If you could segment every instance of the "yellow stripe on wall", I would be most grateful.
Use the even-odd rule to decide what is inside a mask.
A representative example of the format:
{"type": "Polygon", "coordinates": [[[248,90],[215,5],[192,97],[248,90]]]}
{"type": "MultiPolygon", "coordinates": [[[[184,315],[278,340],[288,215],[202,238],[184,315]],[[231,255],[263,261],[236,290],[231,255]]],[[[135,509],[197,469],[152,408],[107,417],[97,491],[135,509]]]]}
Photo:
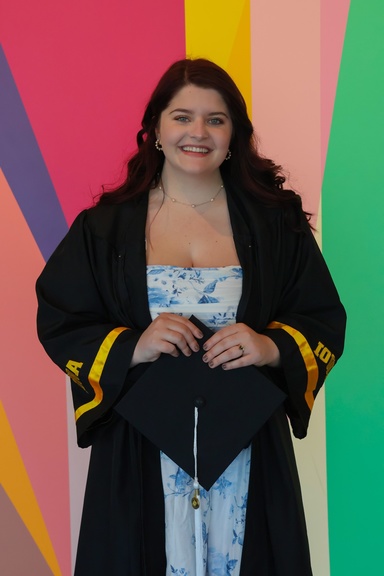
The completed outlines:
{"type": "Polygon", "coordinates": [[[251,90],[251,48],[250,25],[250,0],[185,0],[186,53],[187,57],[201,57],[208,58],[224,68],[233,78],[247,102],[248,114],[252,117],[251,110],[252,97],[251,90]]]}

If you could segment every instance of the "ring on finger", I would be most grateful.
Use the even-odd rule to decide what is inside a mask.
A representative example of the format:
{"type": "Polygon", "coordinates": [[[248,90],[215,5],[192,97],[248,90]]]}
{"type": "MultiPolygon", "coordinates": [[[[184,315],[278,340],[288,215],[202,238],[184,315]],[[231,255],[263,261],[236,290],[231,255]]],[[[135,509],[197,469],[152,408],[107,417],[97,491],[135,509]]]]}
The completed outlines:
{"type": "Polygon", "coordinates": [[[238,347],[241,352],[241,356],[245,355],[244,354],[245,349],[244,346],[243,347],[240,343],[239,347],[238,347]]]}

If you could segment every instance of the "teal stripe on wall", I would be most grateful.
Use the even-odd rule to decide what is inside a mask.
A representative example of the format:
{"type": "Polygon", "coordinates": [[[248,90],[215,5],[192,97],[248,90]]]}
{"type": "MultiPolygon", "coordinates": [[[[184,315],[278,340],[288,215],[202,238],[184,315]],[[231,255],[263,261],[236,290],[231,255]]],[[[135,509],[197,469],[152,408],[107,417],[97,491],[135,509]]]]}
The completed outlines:
{"type": "Polygon", "coordinates": [[[384,303],[384,4],[381,0],[352,0],[345,40],[323,186],[323,250],[348,313],[348,329],[345,355],[336,368],[326,392],[327,450],[331,576],[370,576],[384,574],[384,303]]]}

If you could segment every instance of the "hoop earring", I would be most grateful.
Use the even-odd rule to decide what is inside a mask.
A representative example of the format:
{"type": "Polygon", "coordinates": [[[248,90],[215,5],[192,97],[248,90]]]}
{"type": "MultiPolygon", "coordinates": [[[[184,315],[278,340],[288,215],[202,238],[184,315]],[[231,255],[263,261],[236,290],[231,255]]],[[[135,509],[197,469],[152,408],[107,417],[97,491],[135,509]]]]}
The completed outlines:
{"type": "Polygon", "coordinates": [[[227,154],[225,158],[226,161],[230,159],[232,154],[230,150],[229,148],[227,154]]]}
{"type": "Polygon", "coordinates": [[[155,147],[158,151],[162,151],[163,149],[161,143],[159,139],[158,138],[155,142],[155,147]]]}

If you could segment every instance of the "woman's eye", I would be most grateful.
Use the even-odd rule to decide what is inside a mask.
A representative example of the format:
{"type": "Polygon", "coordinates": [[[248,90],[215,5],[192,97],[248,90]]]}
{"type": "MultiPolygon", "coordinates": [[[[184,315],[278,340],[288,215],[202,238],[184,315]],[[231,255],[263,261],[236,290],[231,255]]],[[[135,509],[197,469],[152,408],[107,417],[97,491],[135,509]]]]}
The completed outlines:
{"type": "Polygon", "coordinates": [[[175,117],[175,120],[179,122],[187,122],[189,121],[188,117],[184,116],[179,116],[175,117]]]}
{"type": "Polygon", "coordinates": [[[216,125],[218,125],[223,124],[223,120],[222,119],[217,117],[218,118],[212,118],[208,120],[209,124],[216,125]]]}

